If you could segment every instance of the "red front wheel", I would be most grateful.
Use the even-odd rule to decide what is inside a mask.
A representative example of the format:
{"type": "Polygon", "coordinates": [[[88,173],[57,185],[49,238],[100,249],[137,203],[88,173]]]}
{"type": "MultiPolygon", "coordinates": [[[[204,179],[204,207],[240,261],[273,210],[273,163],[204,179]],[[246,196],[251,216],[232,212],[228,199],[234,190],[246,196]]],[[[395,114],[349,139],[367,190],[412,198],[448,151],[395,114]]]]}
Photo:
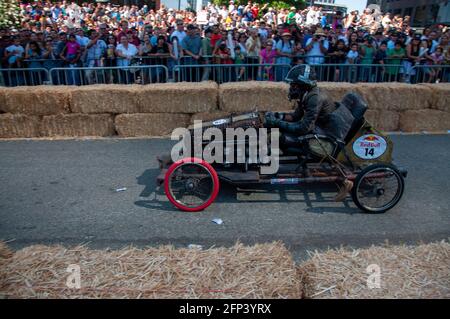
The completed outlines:
{"type": "Polygon", "coordinates": [[[195,158],[185,158],[173,163],[169,168],[165,176],[165,193],[171,203],[181,210],[189,212],[193,212],[200,211],[210,206],[217,196],[219,191],[219,179],[216,172],[212,166],[203,160],[195,158]]]}

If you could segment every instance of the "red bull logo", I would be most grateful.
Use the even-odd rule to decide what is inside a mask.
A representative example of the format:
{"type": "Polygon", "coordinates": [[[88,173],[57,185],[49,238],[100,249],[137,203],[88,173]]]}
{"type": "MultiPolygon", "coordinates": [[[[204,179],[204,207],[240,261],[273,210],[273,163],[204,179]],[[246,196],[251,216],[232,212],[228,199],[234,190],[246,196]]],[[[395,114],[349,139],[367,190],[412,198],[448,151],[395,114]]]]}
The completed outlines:
{"type": "Polygon", "coordinates": [[[365,136],[364,140],[370,142],[379,141],[379,138],[378,137],[373,135],[370,135],[366,137],[365,136]]]}

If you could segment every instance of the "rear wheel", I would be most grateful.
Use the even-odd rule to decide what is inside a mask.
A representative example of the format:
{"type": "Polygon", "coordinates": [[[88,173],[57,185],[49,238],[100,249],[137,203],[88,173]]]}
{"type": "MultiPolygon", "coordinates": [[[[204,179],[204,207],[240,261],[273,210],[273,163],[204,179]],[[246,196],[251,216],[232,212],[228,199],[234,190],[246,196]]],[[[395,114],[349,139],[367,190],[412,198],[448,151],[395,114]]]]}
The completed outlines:
{"type": "Polygon", "coordinates": [[[395,166],[387,164],[376,164],[367,167],[361,171],[355,179],[352,191],[352,198],[355,204],[361,209],[367,212],[374,213],[382,213],[394,207],[400,200],[403,194],[404,188],[404,178],[395,166]]]}
{"type": "Polygon", "coordinates": [[[210,206],[217,196],[219,189],[219,180],[216,172],[210,164],[202,160],[195,158],[187,158],[178,161],[171,165],[165,176],[165,193],[171,203],[181,210],[190,212],[194,212],[202,210],[210,206]]]}

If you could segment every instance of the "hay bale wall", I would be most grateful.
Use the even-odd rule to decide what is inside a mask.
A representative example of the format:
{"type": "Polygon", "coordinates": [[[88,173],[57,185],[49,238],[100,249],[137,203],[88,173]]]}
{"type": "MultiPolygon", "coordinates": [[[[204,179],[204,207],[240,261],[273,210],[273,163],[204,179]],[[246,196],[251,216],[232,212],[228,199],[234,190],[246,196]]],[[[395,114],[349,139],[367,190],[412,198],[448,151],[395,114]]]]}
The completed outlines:
{"type": "Polygon", "coordinates": [[[191,249],[176,249],[171,246],[141,249],[130,247],[119,250],[90,250],[84,246],[72,247],[33,245],[13,253],[4,243],[0,242],[0,298],[395,298],[450,298],[450,242],[444,241],[413,246],[398,245],[374,246],[362,249],[335,249],[319,252],[309,252],[309,258],[296,266],[290,253],[281,242],[244,246],[239,243],[229,248],[191,249]],[[73,264],[80,266],[80,288],[70,288],[66,285],[69,274],[66,269],[73,264]],[[375,265],[379,267],[379,282],[370,279],[375,265]],[[368,278],[371,285],[379,283],[379,287],[368,286],[368,278]],[[372,267],[369,273],[368,266],[372,267]]]}
{"type": "MultiPolygon", "coordinates": [[[[207,121],[223,117],[232,113],[259,110],[288,111],[294,108],[294,103],[287,100],[288,85],[284,83],[262,82],[250,82],[218,84],[213,82],[153,84],[149,85],[95,85],[82,87],[68,86],[52,86],[0,88],[0,113],[10,113],[18,116],[4,115],[1,121],[0,138],[63,136],[110,136],[118,132],[120,136],[128,137],[141,136],[158,136],[170,134],[173,128],[187,125],[197,118],[207,121]],[[94,125],[93,119],[99,119],[98,126],[94,125]]],[[[336,101],[340,101],[347,92],[358,92],[368,101],[369,109],[366,118],[380,130],[414,132],[426,131],[435,132],[445,132],[450,129],[449,113],[450,84],[423,84],[413,85],[397,83],[319,83],[319,89],[336,101]]]]}
{"type": "Polygon", "coordinates": [[[155,136],[161,136],[170,135],[175,128],[182,127],[187,127],[190,121],[190,116],[187,114],[154,113],[139,113],[137,114],[121,114],[116,116],[115,121],[115,127],[119,136],[124,137],[155,136]]]}

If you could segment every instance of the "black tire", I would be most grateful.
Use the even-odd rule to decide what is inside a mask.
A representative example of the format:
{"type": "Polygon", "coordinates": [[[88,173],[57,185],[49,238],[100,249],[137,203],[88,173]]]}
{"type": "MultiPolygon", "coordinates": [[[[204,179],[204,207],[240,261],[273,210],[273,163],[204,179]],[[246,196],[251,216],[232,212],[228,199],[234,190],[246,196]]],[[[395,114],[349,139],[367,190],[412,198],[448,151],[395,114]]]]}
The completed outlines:
{"type": "Polygon", "coordinates": [[[404,179],[402,175],[394,165],[388,164],[374,164],[363,169],[356,177],[352,190],[352,198],[357,207],[366,212],[371,213],[383,213],[393,208],[400,200],[404,191],[404,179]],[[386,183],[388,179],[397,182],[394,183],[390,194],[388,196],[386,189],[386,183]],[[382,205],[371,205],[367,202],[370,198],[376,200],[383,199],[384,196],[384,201],[382,205]]]}

